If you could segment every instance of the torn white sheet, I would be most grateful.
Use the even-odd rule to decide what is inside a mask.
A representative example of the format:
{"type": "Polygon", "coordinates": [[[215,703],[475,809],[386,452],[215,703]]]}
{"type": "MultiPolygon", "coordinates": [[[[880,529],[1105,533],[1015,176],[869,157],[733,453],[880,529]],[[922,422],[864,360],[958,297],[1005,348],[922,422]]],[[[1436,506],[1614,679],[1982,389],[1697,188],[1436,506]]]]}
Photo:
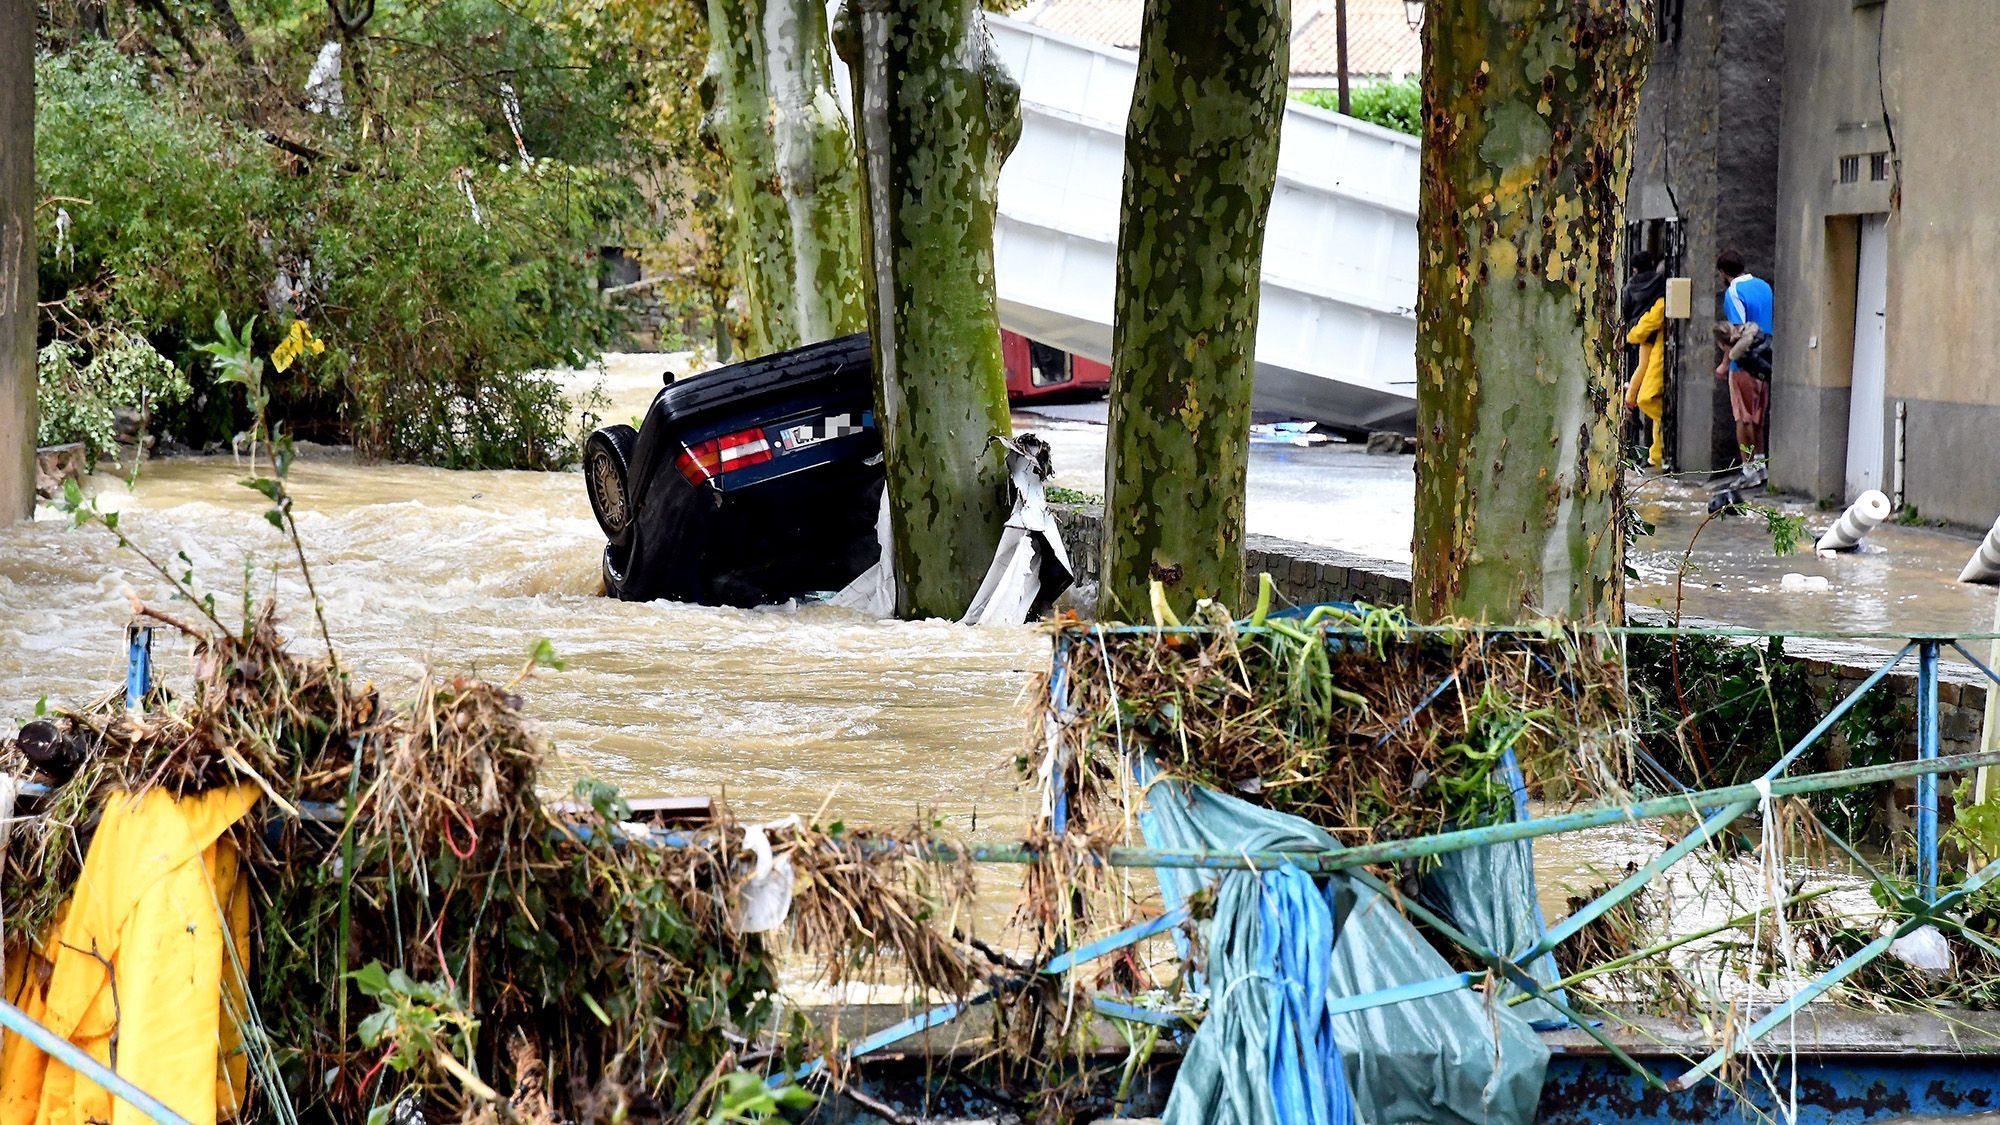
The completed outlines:
{"type": "Polygon", "coordinates": [[[345,105],[342,78],[342,47],[338,41],[328,41],[322,45],[305,85],[306,107],[310,112],[338,118],[344,116],[345,105]]]}
{"type": "Polygon", "coordinates": [[[961,623],[983,625],[1019,625],[1040,609],[1044,609],[1073,582],[1074,572],[1053,515],[1049,512],[1044,494],[1046,480],[1052,473],[1047,443],[1030,433],[1015,439],[994,438],[1007,449],[1007,466],[1015,497],[1014,508],[1004,528],[996,556],[961,623]]]}
{"type": "Polygon", "coordinates": [[[891,617],[895,608],[895,590],[891,536],[889,498],[885,487],[878,514],[877,533],[879,552],[878,561],[831,598],[829,604],[854,610],[878,618],[891,617]]]}

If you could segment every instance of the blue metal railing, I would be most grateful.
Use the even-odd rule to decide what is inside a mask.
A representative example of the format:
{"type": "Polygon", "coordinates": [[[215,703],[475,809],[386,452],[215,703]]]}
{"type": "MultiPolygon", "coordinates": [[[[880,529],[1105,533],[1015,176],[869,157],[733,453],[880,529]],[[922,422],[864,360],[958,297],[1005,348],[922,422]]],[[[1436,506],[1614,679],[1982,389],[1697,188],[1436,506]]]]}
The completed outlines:
{"type": "MultiPolygon", "coordinates": [[[[1369,864],[1421,857],[1633,821],[1694,813],[1702,817],[1696,828],[1615,886],[1551,927],[1527,948],[1508,955],[1487,947],[1443,917],[1405,896],[1393,896],[1411,913],[1527,994],[1563,1013],[1651,1086],[1683,1090],[1704,1078],[1888,949],[1895,940],[1927,924],[1959,929],[1948,912],[2000,875],[2000,859],[1985,865],[1948,893],[1939,896],[1938,773],[2000,764],[2000,752],[1940,757],[1939,673],[1942,648],[1949,645],[1994,686],[2000,677],[1952,636],[1923,633],[1907,639],[1751,784],[1695,792],[1683,785],[1675,795],[1442,833],[1420,838],[1302,853],[1195,852],[1145,848],[1113,848],[1104,861],[1117,866],[1259,869],[1291,861],[1309,872],[1341,871],[1388,894],[1363,868],[1369,864]],[[1527,968],[1757,807],[1762,797],[1798,794],[1912,777],[1917,788],[1917,894],[1908,919],[1837,964],[1670,1083],[1660,1080],[1530,973],[1527,968]],[[1786,772],[1870,691],[1876,688],[1914,651],[1917,657],[1917,760],[1797,777],[1786,772]]],[[[1055,976],[1149,938],[1180,931],[1189,917],[1180,906],[1071,951],[1059,951],[1035,975],[1055,976]]],[[[866,1037],[841,1052],[847,1058],[861,1057],[954,1019],[1025,981],[998,983],[976,996],[938,1006],[866,1037]]],[[[1475,986],[1487,975],[1463,972],[1329,1001],[1329,1010],[1349,1013],[1475,986]]],[[[1058,633],[1051,683],[1060,722],[1071,716],[1068,701],[1069,650],[1077,635],[1111,636],[1196,630],[1101,626],[1058,633]]],[[[135,624],[128,634],[127,706],[138,707],[151,687],[151,628],[135,624]]],[[[1105,1016],[1185,1029],[1186,1019],[1098,995],[1091,1002],[1105,1016]]],[[[1036,858],[1028,845],[983,845],[964,849],[974,862],[1028,862],[1036,858]]],[[[1053,832],[1066,829],[1070,806],[1060,760],[1052,772],[1053,832]]],[[[1833,840],[1901,901],[1904,894],[1843,840],[1833,840]]],[[[116,1075],[85,1072],[143,1109],[143,1091],[124,1092],[116,1075]]],[[[772,1078],[773,1083],[801,1080],[825,1068],[824,1058],[772,1078]]],[[[300,810],[309,820],[342,820],[339,806],[314,806],[300,810]]],[[[697,839],[684,833],[655,832],[653,844],[684,847],[697,839]]],[[[962,858],[950,844],[918,844],[939,858],[962,858]]],[[[1600,630],[1605,634],[1664,635],[1668,629],[1600,630]]],[[[1525,782],[1510,772],[1508,783],[1521,807],[1525,782]]],[[[0,1010],[0,1024],[27,1019],[16,1009],[0,1010]]],[[[1703,631],[1701,635],[1766,636],[1745,630],[1703,631]]],[[[1326,629],[1329,638],[1359,637],[1350,630],[1326,629]]],[[[154,1121],[180,1122],[170,1115],[154,1121]]]]}

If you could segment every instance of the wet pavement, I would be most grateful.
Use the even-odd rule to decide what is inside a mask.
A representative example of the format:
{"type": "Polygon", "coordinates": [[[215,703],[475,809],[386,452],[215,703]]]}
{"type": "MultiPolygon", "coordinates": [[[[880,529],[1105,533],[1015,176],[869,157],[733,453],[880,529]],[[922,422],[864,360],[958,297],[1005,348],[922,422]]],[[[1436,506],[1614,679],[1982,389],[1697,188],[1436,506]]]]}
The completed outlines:
{"type": "MultiPolygon", "coordinates": [[[[1890,524],[1878,529],[1859,552],[1817,557],[1810,543],[1841,514],[1783,499],[1752,495],[1750,501],[1803,517],[1809,530],[1797,551],[1777,557],[1763,518],[1756,514],[1707,520],[1708,488],[1667,478],[1652,478],[1635,487],[1636,511],[1656,529],[1632,544],[1631,563],[1641,576],[1628,590],[1628,603],[1673,611],[1678,595],[1683,614],[1754,628],[1779,630],[1988,632],[1994,626],[1996,595],[1990,588],[1960,585],[1955,578],[1977,544],[1971,534],[1890,524]],[[1829,588],[1820,592],[1790,592],[1781,588],[1786,573],[1826,577],[1829,588]],[[1685,576],[1676,584],[1691,542],[1685,576]]],[[[1358,444],[1334,443],[1305,448],[1253,443],[1250,458],[1247,530],[1394,561],[1409,562],[1413,520],[1414,456],[1369,454],[1358,444]]],[[[1101,402],[1017,410],[1015,428],[1036,430],[1053,445],[1057,484],[1094,494],[1104,493],[1105,404],[1101,402]]]]}

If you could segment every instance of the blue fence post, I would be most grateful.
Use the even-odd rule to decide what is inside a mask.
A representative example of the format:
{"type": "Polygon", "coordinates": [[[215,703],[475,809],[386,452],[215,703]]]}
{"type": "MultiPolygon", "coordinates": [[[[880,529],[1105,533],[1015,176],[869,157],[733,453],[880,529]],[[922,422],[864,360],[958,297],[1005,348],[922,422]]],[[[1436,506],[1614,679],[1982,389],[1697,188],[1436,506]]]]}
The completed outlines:
{"type": "MultiPolygon", "coordinates": [[[[1939,867],[1938,856],[1938,779],[1936,774],[1922,774],[1916,780],[1918,853],[1917,876],[1919,894],[1926,903],[1936,902],[1939,867]]],[[[1937,759],[1939,751],[1939,690],[1938,677],[1940,642],[1927,639],[1919,643],[1918,694],[1918,757],[1925,761],[1937,759]]]]}
{"type": "Polygon", "coordinates": [[[128,660],[125,705],[127,711],[135,714],[145,711],[144,701],[151,688],[151,661],[154,627],[135,621],[127,625],[128,660]]]}
{"type": "MultiPolygon", "coordinates": [[[[1069,804],[1066,783],[1066,756],[1059,738],[1051,764],[1051,833],[1058,838],[1065,834],[1069,817],[1069,804]]],[[[1067,678],[1067,662],[1071,635],[1066,631],[1057,636],[1053,658],[1054,667],[1051,678],[1050,691],[1055,703],[1056,723],[1066,722],[1068,717],[1067,678]]]]}

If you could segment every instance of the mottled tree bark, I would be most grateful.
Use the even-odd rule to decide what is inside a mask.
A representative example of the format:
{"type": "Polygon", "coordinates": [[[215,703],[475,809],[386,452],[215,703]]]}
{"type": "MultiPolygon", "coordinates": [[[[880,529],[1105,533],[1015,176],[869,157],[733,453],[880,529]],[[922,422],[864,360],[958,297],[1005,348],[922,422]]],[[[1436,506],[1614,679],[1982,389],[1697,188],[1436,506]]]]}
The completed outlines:
{"type": "Polygon", "coordinates": [[[1425,620],[1458,617],[1504,622],[1530,615],[1613,622],[1622,615],[1622,543],[1618,490],[1616,269],[1634,114],[1651,47],[1640,0],[1431,0],[1426,9],[1417,374],[1419,440],[1413,573],[1415,612],[1425,620]]]}
{"type": "Polygon", "coordinates": [[[859,269],[858,173],[850,137],[833,91],[825,11],[821,0],[709,0],[710,57],[702,85],[705,139],[726,161],[731,208],[730,239],[748,305],[752,351],[761,354],[860,330],[863,324],[859,269]]]}
{"type": "Polygon", "coordinates": [[[1290,0],[1147,0],[1133,105],[1128,124],[1115,310],[1101,613],[1144,620],[1150,580],[1161,580],[1171,604],[1184,613],[1201,597],[1232,603],[1242,590],[1245,488],[1262,247],[1275,178],[1288,68],[1290,0]]]}
{"type": "Polygon", "coordinates": [[[1007,512],[1003,458],[988,438],[1011,433],[996,309],[993,243],[999,169],[1020,136],[1019,88],[1000,62],[975,0],[849,0],[840,15],[834,38],[852,76],[864,203],[864,289],[878,385],[878,418],[886,450],[899,615],[958,617],[970,603],[996,546],[1007,512]]]}
{"type": "Polygon", "coordinates": [[[37,308],[34,167],[34,4],[0,2],[0,523],[31,515],[34,501],[37,378],[35,358],[37,308]]]}

